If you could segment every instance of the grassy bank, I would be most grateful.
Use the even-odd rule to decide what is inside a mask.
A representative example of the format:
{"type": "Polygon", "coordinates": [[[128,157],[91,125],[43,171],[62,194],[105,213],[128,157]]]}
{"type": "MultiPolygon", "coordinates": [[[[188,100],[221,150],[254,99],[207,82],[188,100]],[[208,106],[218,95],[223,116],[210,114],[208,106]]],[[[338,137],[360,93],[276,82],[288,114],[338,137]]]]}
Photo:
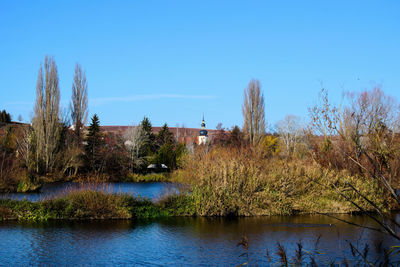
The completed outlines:
{"type": "Polygon", "coordinates": [[[83,175],[75,177],[74,177],[70,180],[74,182],[87,183],[94,183],[117,182],[169,182],[170,180],[170,174],[168,173],[157,173],[143,174],[129,173],[128,175],[121,177],[110,179],[110,177],[105,175],[83,175]]]}
{"type": "Polygon", "coordinates": [[[143,174],[129,173],[126,178],[123,179],[123,181],[128,182],[168,182],[170,181],[170,177],[169,173],[157,173],[143,174]]]}
{"type": "Polygon", "coordinates": [[[38,202],[30,202],[25,200],[21,201],[11,200],[0,200],[0,218],[3,220],[30,220],[43,221],[55,219],[78,219],[82,220],[101,219],[143,219],[169,216],[174,215],[169,211],[146,199],[140,199],[125,195],[120,195],[110,194],[88,190],[82,190],[80,191],[72,192],[67,195],[53,199],[45,200],[38,202]]]}

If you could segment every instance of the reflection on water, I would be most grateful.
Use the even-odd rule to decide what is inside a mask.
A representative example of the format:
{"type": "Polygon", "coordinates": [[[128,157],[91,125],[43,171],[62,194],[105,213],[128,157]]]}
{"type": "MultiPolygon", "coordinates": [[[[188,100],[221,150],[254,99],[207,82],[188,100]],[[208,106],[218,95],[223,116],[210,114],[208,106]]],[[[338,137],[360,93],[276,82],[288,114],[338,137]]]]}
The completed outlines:
{"type": "MultiPolygon", "coordinates": [[[[244,248],[236,245],[244,234],[249,241],[249,259],[251,265],[267,265],[267,249],[275,262],[278,260],[276,253],[276,245],[278,241],[287,249],[290,258],[294,257],[296,242],[301,240],[306,250],[324,252],[316,258],[324,261],[329,258],[335,259],[337,263],[345,258],[352,258],[347,240],[363,248],[366,242],[370,244],[370,256],[377,256],[374,245],[382,241],[385,248],[396,243],[393,240],[379,233],[354,227],[323,216],[308,216],[240,218],[234,219],[208,218],[172,218],[138,223],[130,221],[61,222],[55,221],[44,223],[28,223],[4,222],[0,224],[0,258],[3,265],[94,265],[98,266],[127,265],[144,266],[187,265],[205,266],[214,265],[237,265],[246,261],[246,257],[238,257],[244,252],[244,248]],[[317,245],[315,241],[321,236],[317,245]]],[[[341,215],[342,218],[363,224],[370,224],[368,219],[362,216],[341,215]]]]}
{"type": "Polygon", "coordinates": [[[166,193],[177,190],[175,184],[171,183],[162,183],[160,182],[144,183],[118,182],[112,183],[84,184],[71,182],[46,184],[41,188],[40,192],[30,193],[6,193],[0,194],[0,198],[8,198],[20,200],[25,199],[32,201],[37,201],[48,198],[53,198],[57,196],[61,196],[66,194],[69,192],[82,189],[89,189],[111,193],[121,193],[153,199],[153,200],[166,193]]]}

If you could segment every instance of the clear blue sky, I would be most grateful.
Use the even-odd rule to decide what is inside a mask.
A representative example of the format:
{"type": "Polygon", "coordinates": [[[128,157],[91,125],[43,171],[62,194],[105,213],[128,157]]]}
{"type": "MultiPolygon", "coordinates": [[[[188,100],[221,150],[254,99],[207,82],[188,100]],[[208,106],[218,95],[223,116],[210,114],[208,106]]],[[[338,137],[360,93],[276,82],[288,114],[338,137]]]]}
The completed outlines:
{"type": "Polygon", "coordinates": [[[241,107],[244,89],[252,78],[259,79],[265,96],[267,121],[272,125],[288,114],[295,114],[306,119],[308,107],[315,103],[322,84],[339,103],[343,90],[359,90],[381,85],[386,93],[400,99],[400,1],[171,1],[40,1],[0,1],[0,109],[6,108],[16,120],[20,113],[26,122],[32,115],[38,69],[46,54],[54,56],[59,71],[62,105],[68,108],[75,62],[79,62],[87,72],[90,115],[97,113],[103,125],[126,125],[139,122],[145,116],[149,117],[155,127],[166,122],[171,126],[184,123],[186,127],[199,127],[203,112],[208,127],[213,128],[221,121],[225,127],[242,124],[241,107]]]}

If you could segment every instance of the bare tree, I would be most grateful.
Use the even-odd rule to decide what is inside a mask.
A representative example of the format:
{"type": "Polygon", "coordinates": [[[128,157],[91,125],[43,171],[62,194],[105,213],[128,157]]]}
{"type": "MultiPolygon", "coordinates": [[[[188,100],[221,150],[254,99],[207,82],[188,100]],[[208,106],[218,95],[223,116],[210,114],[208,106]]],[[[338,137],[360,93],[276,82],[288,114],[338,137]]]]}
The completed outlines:
{"type": "Polygon", "coordinates": [[[142,161],[140,157],[140,152],[143,147],[147,142],[148,141],[148,137],[145,130],[143,128],[141,124],[137,125],[133,125],[129,127],[124,136],[126,141],[125,142],[126,147],[129,149],[131,162],[132,163],[132,167],[137,167],[141,165],[142,161]]]}
{"type": "Polygon", "coordinates": [[[261,93],[260,84],[258,80],[251,80],[248,86],[244,91],[244,96],[242,108],[242,112],[244,120],[243,129],[244,133],[252,144],[257,143],[265,132],[265,120],[264,101],[264,97],[262,91],[261,93]]]}
{"type": "Polygon", "coordinates": [[[32,121],[33,130],[34,130],[35,147],[36,169],[37,172],[41,171],[40,168],[46,173],[52,170],[54,166],[61,132],[59,105],[60,97],[58,73],[57,72],[57,67],[53,58],[46,55],[44,65],[44,77],[42,65],[40,67],[37,81],[36,92],[36,101],[34,111],[34,117],[32,121]]]}
{"type": "Polygon", "coordinates": [[[17,144],[17,151],[18,155],[22,158],[22,160],[27,168],[30,169],[32,166],[31,162],[32,140],[31,141],[32,133],[31,129],[29,125],[25,126],[23,126],[22,131],[22,136],[16,140],[17,144]]]}
{"type": "Polygon", "coordinates": [[[74,79],[72,87],[72,95],[71,99],[70,108],[71,116],[74,127],[75,136],[75,140],[78,145],[82,143],[82,127],[87,123],[88,109],[87,88],[87,84],[85,72],[82,72],[81,66],[77,63],[75,67],[74,79]]]}
{"type": "MultiPolygon", "coordinates": [[[[387,198],[392,202],[400,206],[400,195],[396,189],[400,183],[399,171],[400,167],[399,146],[399,134],[395,129],[399,129],[398,120],[400,109],[391,97],[385,96],[380,87],[360,93],[346,93],[347,105],[340,109],[329,102],[326,90],[322,90],[321,97],[321,103],[310,110],[314,133],[318,132],[323,134],[327,145],[323,150],[335,153],[332,161],[341,155],[346,165],[338,166],[342,168],[353,168],[354,173],[357,169],[357,174],[366,180],[371,179],[377,182],[387,198]]],[[[375,228],[370,229],[385,232],[400,241],[400,224],[373,199],[369,199],[367,195],[344,177],[340,177],[348,187],[344,190],[340,191],[334,183],[322,186],[333,188],[336,192],[381,226],[381,229],[375,228]],[[346,191],[351,191],[369,204],[376,214],[367,211],[349,197],[346,191]]]]}
{"type": "Polygon", "coordinates": [[[300,122],[301,121],[300,117],[293,115],[286,115],[284,119],[278,122],[276,126],[277,131],[286,148],[286,152],[288,156],[295,152],[297,144],[300,140],[303,132],[303,128],[300,122]]]}

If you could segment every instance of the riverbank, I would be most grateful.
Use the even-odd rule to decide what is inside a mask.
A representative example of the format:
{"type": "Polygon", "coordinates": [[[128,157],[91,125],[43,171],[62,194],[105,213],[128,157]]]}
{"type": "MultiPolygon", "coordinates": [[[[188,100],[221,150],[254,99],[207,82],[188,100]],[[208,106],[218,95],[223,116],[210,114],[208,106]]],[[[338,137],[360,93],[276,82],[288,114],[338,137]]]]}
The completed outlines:
{"type": "Polygon", "coordinates": [[[123,182],[140,182],[144,183],[149,182],[170,182],[171,178],[169,173],[155,173],[143,174],[129,173],[126,178],[122,179],[123,182]]]}
{"type": "MultiPolygon", "coordinates": [[[[114,194],[98,191],[84,189],[70,192],[66,195],[34,202],[26,200],[22,200],[0,199],[0,220],[38,221],[59,220],[122,220],[126,219],[133,220],[153,219],[167,217],[242,217],[245,215],[233,214],[210,215],[198,213],[201,209],[205,208],[200,204],[196,202],[196,197],[192,194],[185,193],[177,194],[172,194],[156,201],[152,201],[146,198],[135,197],[125,194],[114,194]]],[[[287,212],[279,203],[273,203],[276,207],[264,212],[261,214],[249,214],[244,217],[255,217],[265,215],[283,215],[306,214],[312,214],[317,212],[308,210],[287,212]]],[[[319,211],[321,212],[334,213],[331,209],[319,211]]],[[[358,212],[354,209],[346,212],[347,213],[358,212]]]]}
{"type": "Polygon", "coordinates": [[[1,220],[43,221],[52,220],[85,220],[124,219],[144,219],[171,216],[174,214],[145,198],[136,198],[128,195],[118,194],[111,194],[90,190],[80,190],[57,198],[33,202],[25,200],[20,200],[0,199],[0,216],[1,220]]]}

